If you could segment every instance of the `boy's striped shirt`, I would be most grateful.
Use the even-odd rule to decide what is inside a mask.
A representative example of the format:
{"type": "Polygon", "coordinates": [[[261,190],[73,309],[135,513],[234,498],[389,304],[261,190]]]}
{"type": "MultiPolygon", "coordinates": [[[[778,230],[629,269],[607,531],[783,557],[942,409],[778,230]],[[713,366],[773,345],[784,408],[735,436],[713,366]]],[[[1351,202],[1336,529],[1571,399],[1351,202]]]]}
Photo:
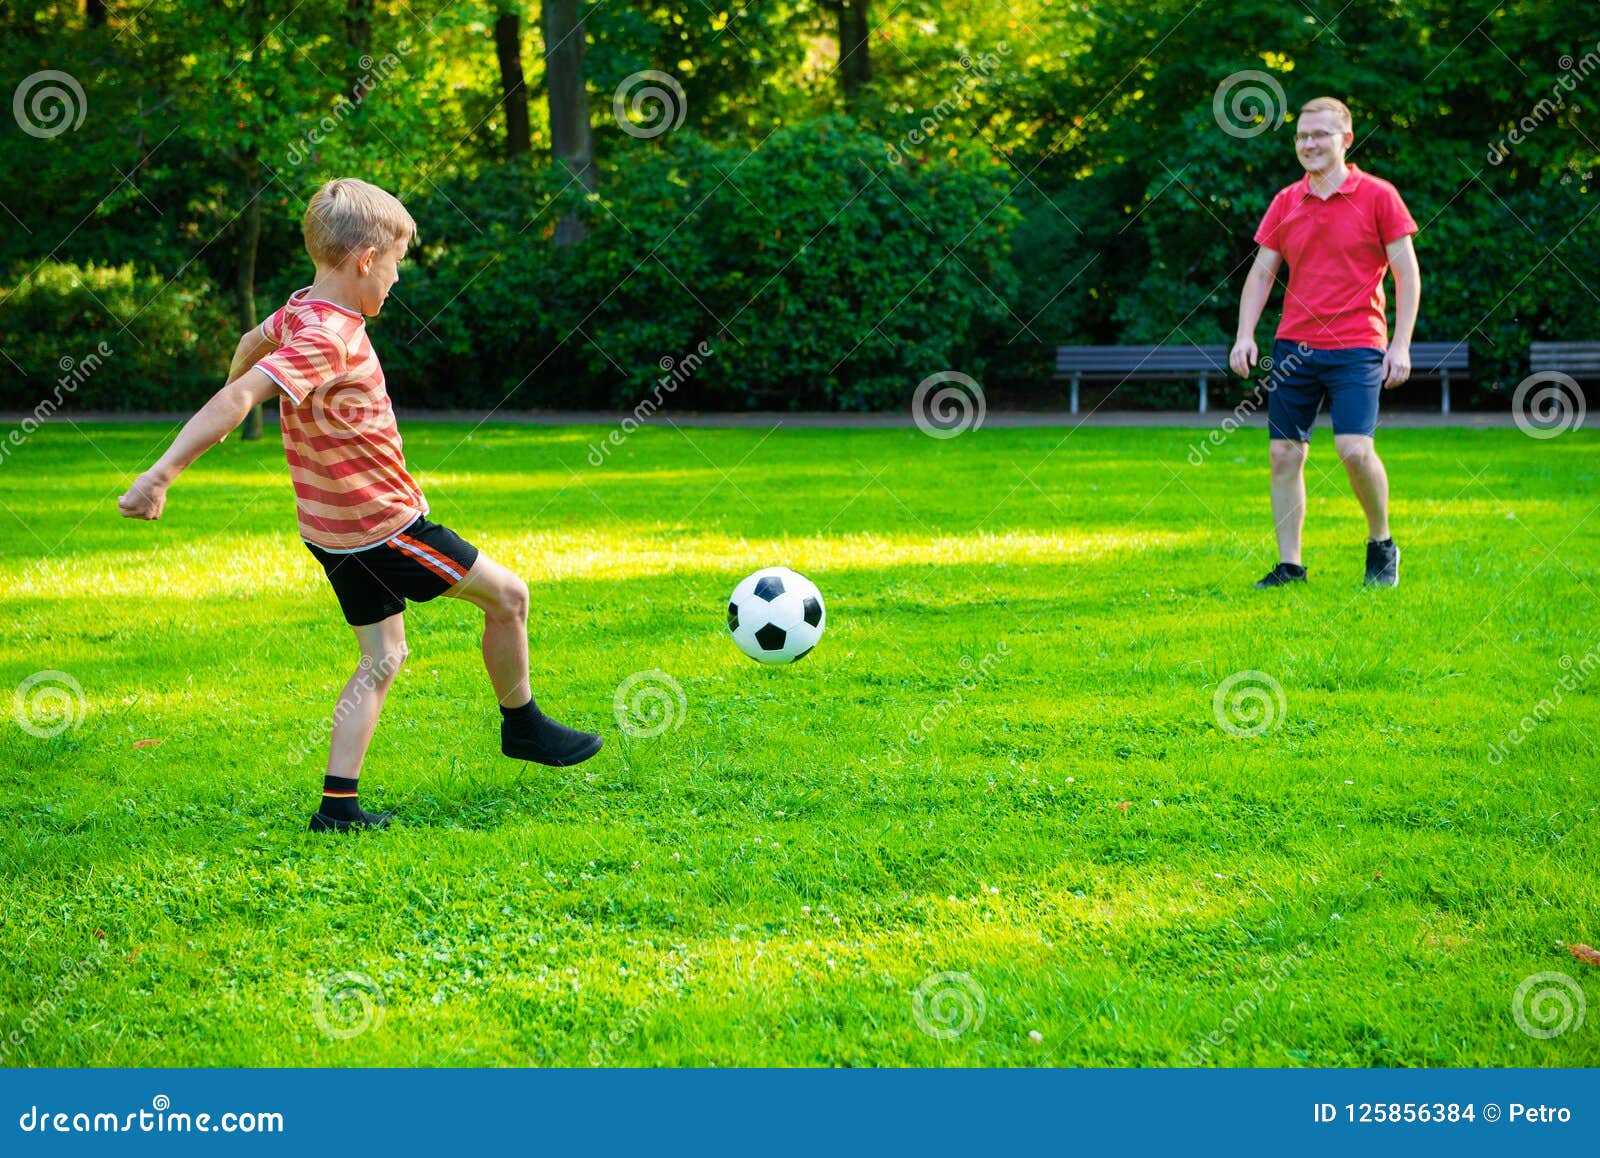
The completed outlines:
{"type": "Polygon", "coordinates": [[[428,510],[423,494],[406,469],[401,440],[380,365],[361,315],[332,303],[308,297],[303,288],[261,325],[262,334],[279,348],[256,364],[280,386],[280,411],[284,448],[296,494],[300,534],[305,540],[328,551],[349,552],[384,543],[428,510]]]}

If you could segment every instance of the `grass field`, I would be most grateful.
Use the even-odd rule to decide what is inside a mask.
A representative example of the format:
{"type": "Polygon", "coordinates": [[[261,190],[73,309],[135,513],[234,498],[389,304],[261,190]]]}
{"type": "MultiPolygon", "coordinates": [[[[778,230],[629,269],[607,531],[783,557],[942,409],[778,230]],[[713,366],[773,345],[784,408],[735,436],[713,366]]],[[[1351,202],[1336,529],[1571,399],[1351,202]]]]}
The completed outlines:
{"type": "Polygon", "coordinates": [[[276,440],[218,447],[174,487],[161,523],[120,521],[114,498],[167,433],[156,426],[46,427],[0,463],[0,685],[23,693],[0,738],[0,1045],[6,1065],[1594,1065],[1600,1062],[1600,1009],[1577,1013],[1600,979],[1562,946],[1600,942],[1600,518],[1600,438],[1585,430],[1540,442],[1513,430],[1386,432],[1404,580],[1394,592],[1361,588],[1364,527],[1324,429],[1312,453],[1307,587],[1261,594],[1249,584],[1272,565],[1263,433],[1240,431],[1194,466],[1195,430],[982,430],[942,442],[911,431],[680,430],[661,420],[592,466],[602,428],[409,426],[406,450],[435,514],[531,582],[534,692],[559,717],[606,732],[607,749],[582,768],[551,771],[503,759],[471,607],[443,600],[407,614],[410,650],[367,762],[362,802],[400,813],[393,830],[334,839],[303,831],[320,786],[327,714],[356,654],[321,572],[294,534],[292,494],[276,440]],[[744,659],[725,636],[724,600],[740,576],[773,562],[807,573],[828,597],[828,635],[804,663],[772,671],[744,659]],[[612,696],[630,674],[658,670],[654,681],[657,736],[624,732],[612,696]]]}

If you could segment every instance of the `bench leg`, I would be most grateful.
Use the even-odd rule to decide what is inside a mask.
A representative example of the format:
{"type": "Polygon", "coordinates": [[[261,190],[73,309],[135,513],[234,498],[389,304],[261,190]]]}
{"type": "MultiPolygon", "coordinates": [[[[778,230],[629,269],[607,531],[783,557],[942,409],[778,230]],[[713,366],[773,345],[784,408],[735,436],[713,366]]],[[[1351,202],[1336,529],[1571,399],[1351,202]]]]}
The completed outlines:
{"type": "Polygon", "coordinates": [[[1199,399],[1198,413],[1204,414],[1208,412],[1207,381],[1207,376],[1202,374],[1199,379],[1198,387],[1199,399]]]}
{"type": "Polygon", "coordinates": [[[1079,393],[1080,377],[1078,374],[1074,374],[1071,380],[1070,387],[1070,413],[1075,414],[1079,413],[1079,393]]]}
{"type": "Polygon", "coordinates": [[[1450,386],[1450,379],[1448,371],[1441,371],[1441,414],[1447,415],[1451,413],[1450,386]]]}

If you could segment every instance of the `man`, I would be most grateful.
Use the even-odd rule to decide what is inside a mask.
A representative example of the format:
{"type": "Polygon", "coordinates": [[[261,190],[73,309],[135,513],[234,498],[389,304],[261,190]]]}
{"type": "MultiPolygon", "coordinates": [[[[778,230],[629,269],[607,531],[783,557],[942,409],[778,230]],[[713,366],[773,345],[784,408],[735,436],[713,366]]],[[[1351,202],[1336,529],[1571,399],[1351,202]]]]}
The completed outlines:
{"type": "Polygon", "coordinates": [[[1365,584],[1386,587],[1398,585],[1400,552],[1391,539],[1387,516],[1389,480],[1373,446],[1380,392],[1404,382],[1410,374],[1410,346],[1420,298],[1420,276],[1411,236],[1418,228],[1394,186],[1345,162],[1354,138],[1350,110],[1336,98],[1320,97],[1304,105],[1298,118],[1295,145],[1307,176],[1277,193],[1254,237],[1260,248],[1241,295],[1237,336],[1229,360],[1234,373],[1247,377],[1258,356],[1254,332],[1282,262],[1288,260],[1289,276],[1268,385],[1272,507],[1280,563],[1254,586],[1265,589],[1306,580],[1301,548],[1306,499],[1303,472],[1313,425],[1325,397],[1329,403],[1337,452],[1368,521],[1365,584]],[[1396,282],[1396,321],[1393,342],[1387,341],[1383,276],[1391,268],[1396,282]]]}

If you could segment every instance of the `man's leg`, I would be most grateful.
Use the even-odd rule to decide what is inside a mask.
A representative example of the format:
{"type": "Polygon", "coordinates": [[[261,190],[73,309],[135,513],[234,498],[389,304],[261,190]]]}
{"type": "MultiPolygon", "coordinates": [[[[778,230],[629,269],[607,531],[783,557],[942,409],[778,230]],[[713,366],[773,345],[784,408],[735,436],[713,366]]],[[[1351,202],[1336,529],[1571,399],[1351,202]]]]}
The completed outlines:
{"type": "Polygon", "coordinates": [[[483,659],[502,710],[502,750],[505,755],[553,766],[567,766],[587,760],[602,748],[601,737],[569,728],[544,715],[531,696],[527,634],[529,591],[524,581],[480,552],[467,575],[444,594],[472,603],[484,612],[485,622],[482,644],[483,659]]]}
{"type": "Polygon", "coordinates": [[[1280,562],[1302,566],[1302,536],[1306,505],[1306,492],[1303,471],[1309,448],[1308,442],[1273,438],[1270,443],[1271,504],[1280,562]]]}
{"type": "Polygon", "coordinates": [[[1389,539],[1388,508],[1389,489],[1385,468],[1376,452],[1374,439],[1370,436],[1355,434],[1338,434],[1335,438],[1336,450],[1347,472],[1352,488],[1362,507],[1369,525],[1369,541],[1382,542],[1389,539]]]}
{"type": "Polygon", "coordinates": [[[365,812],[358,805],[357,790],[362,766],[387,693],[407,656],[403,614],[394,614],[374,624],[354,627],[361,655],[356,671],[343,687],[334,708],[327,774],[321,804],[310,825],[314,831],[344,830],[354,827],[384,827],[391,816],[365,812]]]}

